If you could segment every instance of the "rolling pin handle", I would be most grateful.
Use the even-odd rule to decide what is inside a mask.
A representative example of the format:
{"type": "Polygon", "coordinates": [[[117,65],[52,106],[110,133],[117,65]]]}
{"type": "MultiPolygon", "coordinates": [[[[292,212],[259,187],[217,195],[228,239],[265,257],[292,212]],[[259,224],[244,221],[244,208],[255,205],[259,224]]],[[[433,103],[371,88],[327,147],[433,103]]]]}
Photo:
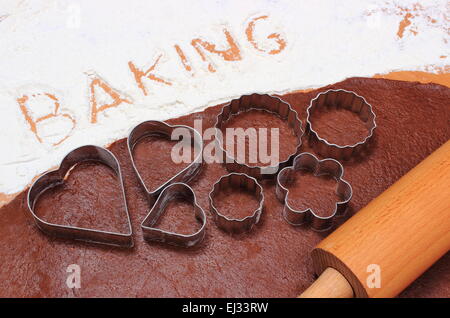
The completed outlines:
{"type": "Polygon", "coordinates": [[[311,286],[300,295],[299,298],[353,298],[354,294],[353,290],[351,286],[345,277],[338,271],[332,267],[328,267],[311,286]]]}

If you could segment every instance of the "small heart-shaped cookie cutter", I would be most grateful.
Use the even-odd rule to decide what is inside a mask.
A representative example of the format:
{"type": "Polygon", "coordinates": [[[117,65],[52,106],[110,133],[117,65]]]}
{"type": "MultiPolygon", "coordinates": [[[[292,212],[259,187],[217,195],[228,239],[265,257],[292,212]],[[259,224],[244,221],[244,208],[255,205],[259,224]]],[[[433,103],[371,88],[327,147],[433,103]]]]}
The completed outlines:
{"type": "Polygon", "coordinates": [[[371,105],[361,96],[351,91],[341,89],[331,90],[319,93],[315,98],[311,100],[310,104],[307,110],[306,130],[308,134],[309,145],[319,154],[325,157],[331,157],[337,159],[349,160],[354,155],[359,153],[368,145],[369,141],[372,137],[377,126],[375,121],[376,116],[371,105]],[[362,141],[351,144],[339,145],[331,142],[321,137],[317,131],[313,128],[312,115],[316,112],[324,112],[328,108],[339,108],[348,110],[355,113],[364,123],[369,132],[362,141]]]}
{"type": "Polygon", "coordinates": [[[197,202],[195,194],[192,188],[186,184],[182,183],[173,183],[164,188],[158,197],[152,208],[141,224],[144,238],[150,241],[155,241],[177,246],[190,247],[197,245],[202,241],[205,235],[206,221],[206,216],[204,211],[197,202]],[[193,205],[196,219],[202,223],[201,228],[193,234],[182,234],[155,228],[154,226],[164,212],[169,202],[180,198],[184,199],[193,205]]]}
{"type": "Polygon", "coordinates": [[[344,214],[348,203],[351,199],[352,195],[352,188],[348,182],[343,179],[344,169],[342,165],[337,160],[329,158],[320,161],[317,157],[310,153],[304,152],[295,157],[293,162],[293,166],[286,167],[280,171],[277,177],[276,190],[276,197],[284,204],[283,215],[286,221],[290,224],[296,226],[306,223],[310,223],[312,229],[319,231],[325,231],[332,227],[335,216],[344,214]],[[337,181],[336,194],[342,199],[336,203],[335,208],[331,215],[324,217],[317,215],[312,209],[308,208],[304,210],[299,210],[295,209],[289,205],[288,199],[289,189],[285,186],[293,180],[295,172],[301,170],[313,172],[315,176],[329,175],[337,181]]]}
{"type": "Polygon", "coordinates": [[[302,137],[304,133],[301,122],[296,111],[285,101],[277,97],[266,94],[259,94],[255,93],[250,95],[245,95],[233,100],[222,108],[222,110],[217,116],[215,126],[215,140],[221,151],[225,165],[228,171],[233,172],[243,173],[258,179],[273,179],[280,170],[288,165],[296,155],[300,152],[300,148],[302,144],[302,137]],[[272,166],[249,166],[244,162],[240,162],[229,153],[225,148],[223,144],[223,134],[221,130],[224,124],[234,116],[251,110],[261,110],[275,115],[287,122],[288,126],[292,129],[297,139],[297,143],[295,151],[285,160],[280,162],[276,165],[272,166]]]}
{"type": "Polygon", "coordinates": [[[263,189],[256,179],[245,174],[239,173],[232,173],[222,176],[213,186],[212,190],[209,194],[210,208],[214,220],[217,226],[223,230],[230,233],[240,233],[250,231],[254,225],[258,223],[262,214],[264,205],[264,196],[263,189]],[[214,204],[214,200],[220,191],[220,190],[227,188],[237,189],[241,188],[253,193],[259,202],[258,206],[252,214],[242,218],[230,218],[220,213],[214,204]]]}
{"type": "Polygon", "coordinates": [[[92,145],[86,145],[75,149],[68,153],[63,159],[58,169],[47,172],[40,176],[32,185],[29,189],[27,198],[29,211],[30,211],[37,225],[44,233],[61,237],[97,243],[129,247],[133,247],[132,230],[120,167],[118,160],[111,152],[104,148],[92,145]],[[88,228],[56,224],[45,221],[36,215],[34,208],[36,203],[44,192],[54,187],[64,183],[64,179],[71,168],[78,164],[87,161],[99,162],[111,168],[115,173],[119,182],[122,196],[124,201],[125,211],[128,228],[127,233],[114,232],[98,230],[88,228]]]}
{"type": "Polygon", "coordinates": [[[129,134],[127,142],[129,153],[135,173],[142,187],[145,191],[150,204],[154,204],[154,203],[164,188],[173,183],[187,183],[193,179],[199,172],[202,166],[203,141],[201,135],[192,127],[181,125],[169,125],[164,122],[151,120],[143,122],[134,127],[129,134]],[[194,145],[194,159],[190,164],[175,175],[152,191],[149,190],[141,176],[135,162],[133,152],[134,147],[142,140],[147,137],[154,136],[159,136],[170,140],[172,138],[172,134],[176,129],[177,131],[176,137],[182,139],[183,142],[188,142],[186,135],[189,135],[190,146],[194,145]]]}

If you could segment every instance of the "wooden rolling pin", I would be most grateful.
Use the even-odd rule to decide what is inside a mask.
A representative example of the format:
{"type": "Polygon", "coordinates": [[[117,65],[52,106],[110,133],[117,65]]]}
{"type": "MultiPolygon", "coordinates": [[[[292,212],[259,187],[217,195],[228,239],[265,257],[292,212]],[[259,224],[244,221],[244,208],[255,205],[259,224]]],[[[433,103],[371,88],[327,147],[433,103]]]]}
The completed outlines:
{"type": "Polygon", "coordinates": [[[395,297],[450,249],[450,140],[428,157],[326,238],[313,250],[312,255],[315,271],[320,277],[299,296],[303,298],[318,297],[395,297]]]}

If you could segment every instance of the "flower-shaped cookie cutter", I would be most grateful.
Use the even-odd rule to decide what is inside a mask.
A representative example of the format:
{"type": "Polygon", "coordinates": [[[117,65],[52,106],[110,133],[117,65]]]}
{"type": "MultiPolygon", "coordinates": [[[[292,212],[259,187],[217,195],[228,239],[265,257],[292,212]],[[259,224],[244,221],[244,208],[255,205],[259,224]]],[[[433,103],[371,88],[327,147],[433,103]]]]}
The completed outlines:
{"type": "Polygon", "coordinates": [[[173,183],[187,183],[193,179],[200,172],[202,165],[203,140],[200,134],[192,127],[181,125],[170,125],[160,121],[151,120],[140,123],[132,129],[128,136],[127,142],[129,153],[132,163],[133,169],[142,187],[145,191],[149,202],[153,204],[164,188],[173,183]],[[194,146],[194,159],[190,164],[152,191],[149,190],[140,174],[134,158],[133,151],[136,145],[145,138],[151,136],[155,136],[171,140],[172,137],[187,143],[187,146],[194,146]]]}
{"type": "Polygon", "coordinates": [[[250,231],[254,225],[258,223],[262,214],[264,205],[264,196],[263,189],[256,179],[245,174],[239,173],[232,173],[222,176],[213,186],[212,190],[209,194],[210,210],[215,222],[218,227],[226,232],[236,234],[250,231]],[[228,188],[237,189],[239,188],[252,193],[258,199],[258,207],[253,212],[253,213],[242,218],[234,218],[228,217],[220,213],[214,204],[214,200],[220,191],[228,188]]]}
{"type": "Polygon", "coordinates": [[[97,243],[129,247],[133,247],[132,230],[124,188],[119,162],[111,152],[104,148],[92,145],[85,145],[69,152],[62,160],[58,169],[47,172],[40,176],[32,185],[29,189],[27,198],[28,206],[36,224],[44,233],[60,237],[97,243]],[[62,225],[48,222],[42,219],[36,214],[34,210],[36,203],[44,192],[59,185],[63,184],[67,173],[76,165],[85,161],[94,162],[98,162],[111,168],[117,176],[120,187],[121,195],[124,201],[126,219],[128,227],[126,233],[106,231],[74,226],[62,225]]]}
{"type": "Polygon", "coordinates": [[[245,95],[233,100],[222,108],[216,119],[215,128],[215,139],[221,151],[223,160],[228,171],[233,172],[244,173],[257,179],[269,179],[275,177],[278,172],[290,163],[292,159],[300,152],[300,148],[302,144],[302,137],[304,133],[302,129],[302,125],[297,113],[288,103],[277,97],[266,94],[259,94],[255,93],[250,95],[245,95]],[[224,124],[234,116],[251,110],[262,110],[275,115],[287,122],[288,126],[292,129],[297,138],[296,150],[285,160],[273,166],[249,166],[244,162],[240,162],[229,153],[225,148],[223,144],[223,134],[221,130],[224,124]]]}
{"type": "Polygon", "coordinates": [[[151,241],[155,241],[167,244],[187,247],[191,247],[197,245],[204,239],[206,224],[206,216],[204,211],[197,202],[193,189],[186,184],[182,183],[173,183],[163,189],[152,208],[141,224],[142,231],[145,239],[151,241]],[[183,234],[159,229],[154,226],[165,211],[169,202],[175,199],[179,199],[181,198],[189,202],[194,208],[194,212],[195,218],[201,222],[201,228],[194,233],[190,234],[183,234]]]}
{"type": "Polygon", "coordinates": [[[316,152],[325,157],[331,157],[337,159],[349,160],[354,155],[360,152],[366,146],[373,135],[376,127],[376,116],[371,105],[361,96],[353,92],[342,89],[331,90],[319,93],[315,98],[311,100],[309,107],[307,109],[306,132],[307,130],[309,144],[316,152]],[[318,132],[314,128],[314,124],[312,120],[312,115],[317,112],[324,112],[332,108],[336,108],[345,109],[353,112],[358,115],[368,129],[368,133],[363,140],[352,144],[339,145],[328,141],[320,136],[318,132]]]}
{"type": "Polygon", "coordinates": [[[332,227],[335,216],[339,215],[343,215],[352,196],[352,188],[348,182],[343,179],[344,169],[342,165],[336,160],[328,158],[323,160],[320,160],[312,154],[306,152],[298,155],[293,162],[293,166],[282,169],[277,177],[276,190],[276,197],[284,204],[283,215],[286,221],[292,225],[296,226],[302,224],[309,223],[314,230],[320,231],[324,231],[332,227]],[[341,200],[336,203],[334,211],[329,215],[325,217],[317,215],[313,210],[309,208],[302,210],[295,209],[288,203],[289,192],[287,185],[293,181],[295,177],[295,173],[301,170],[305,170],[313,173],[315,176],[328,175],[334,178],[337,182],[336,193],[341,200]]]}

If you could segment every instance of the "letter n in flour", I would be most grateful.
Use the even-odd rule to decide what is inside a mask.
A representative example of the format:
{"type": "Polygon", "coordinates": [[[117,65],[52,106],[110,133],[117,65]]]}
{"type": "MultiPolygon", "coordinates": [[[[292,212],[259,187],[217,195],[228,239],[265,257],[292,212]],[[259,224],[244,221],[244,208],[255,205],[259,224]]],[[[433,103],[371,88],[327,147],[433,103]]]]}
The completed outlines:
{"type": "MultiPolygon", "coordinates": [[[[215,44],[213,44],[199,38],[193,39],[190,44],[196,49],[202,60],[206,62],[207,60],[204,50],[208,51],[208,52],[216,54],[220,56],[226,61],[238,61],[242,59],[239,48],[237,44],[227,29],[223,29],[224,34],[229,48],[222,50],[217,49],[215,44]]],[[[208,70],[211,72],[216,72],[215,68],[211,62],[208,62],[208,70]]]]}

